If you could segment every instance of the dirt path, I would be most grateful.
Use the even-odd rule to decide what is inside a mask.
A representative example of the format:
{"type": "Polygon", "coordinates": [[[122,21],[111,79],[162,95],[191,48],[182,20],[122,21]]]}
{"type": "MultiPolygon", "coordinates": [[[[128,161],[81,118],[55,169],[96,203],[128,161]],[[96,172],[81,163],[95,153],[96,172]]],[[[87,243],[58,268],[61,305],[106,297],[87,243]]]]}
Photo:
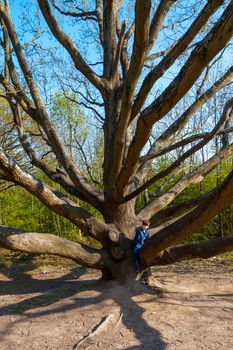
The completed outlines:
{"type": "Polygon", "coordinates": [[[31,272],[12,268],[0,268],[0,349],[29,350],[115,349],[126,349],[191,350],[210,349],[233,350],[233,266],[198,267],[187,265],[177,265],[171,268],[154,269],[150,283],[160,285],[163,295],[159,295],[152,288],[138,287],[134,291],[109,283],[98,282],[99,274],[87,270],[74,268],[69,271],[60,267],[59,273],[54,270],[48,272],[35,270],[31,272]],[[94,336],[88,336],[92,331],[94,336]]]}

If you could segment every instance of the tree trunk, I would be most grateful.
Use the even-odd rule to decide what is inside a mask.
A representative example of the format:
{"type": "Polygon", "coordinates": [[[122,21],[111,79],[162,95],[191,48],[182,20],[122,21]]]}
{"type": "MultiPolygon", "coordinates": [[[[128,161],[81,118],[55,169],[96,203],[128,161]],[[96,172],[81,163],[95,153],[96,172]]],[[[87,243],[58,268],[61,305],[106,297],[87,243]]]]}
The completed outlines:
{"type": "Polygon", "coordinates": [[[127,203],[120,205],[113,200],[111,199],[107,201],[104,210],[104,216],[106,223],[112,223],[117,227],[119,231],[124,233],[125,236],[132,239],[134,235],[135,227],[137,227],[141,223],[138,217],[136,216],[134,208],[134,203],[135,201],[133,200],[127,203]]]}

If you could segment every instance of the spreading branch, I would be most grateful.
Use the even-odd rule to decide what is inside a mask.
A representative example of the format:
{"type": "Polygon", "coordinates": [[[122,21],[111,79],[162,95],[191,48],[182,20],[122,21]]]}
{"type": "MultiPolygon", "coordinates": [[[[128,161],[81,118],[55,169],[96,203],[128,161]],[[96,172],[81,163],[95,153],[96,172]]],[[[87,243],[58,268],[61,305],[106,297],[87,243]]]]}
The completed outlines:
{"type": "Polygon", "coordinates": [[[219,152],[219,154],[212,157],[207,161],[192,172],[186,175],[182,178],[163,195],[157,198],[148,204],[141,210],[139,211],[138,215],[141,217],[149,217],[157,212],[166,206],[170,203],[186,188],[191,184],[201,182],[207,174],[215,168],[220,162],[222,160],[229,156],[233,154],[233,144],[227,149],[225,149],[219,152]]]}
{"type": "Polygon", "coordinates": [[[99,269],[103,269],[104,265],[103,256],[101,251],[75,242],[70,241],[52,234],[45,233],[29,232],[4,226],[0,226],[0,247],[12,250],[27,252],[31,253],[48,254],[52,254],[67,258],[73,260],[78,263],[85,266],[94,268],[99,269]]]}
{"type": "Polygon", "coordinates": [[[131,121],[135,118],[140,111],[144,104],[148,95],[156,81],[168,70],[180,55],[184,52],[195,37],[201,29],[207,22],[210,16],[220,7],[224,0],[209,0],[205,7],[203,9],[193,23],[185,33],[178,41],[177,43],[161,61],[146,77],[143,82],[139,92],[133,106],[131,116],[131,121]]]}
{"type": "Polygon", "coordinates": [[[233,170],[231,172],[222,184],[214,190],[211,196],[199,206],[182,217],[169,226],[163,229],[153,236],[147,241],[142,249],[142,254],[144,263],[146,266],[150,266],[154,264],[157,255],[161,252],[177,242],[182,240],[201,229],[206,224],[210,221],[222,211],[230,207],[233,203],[233,170]]]}
{"type": "Polygon", "coordinates": [[[41,181],[38,180],[27,172],[20,168],[18,164],[11,158],[0,148],[0,167],[1,171],[7,180],[21,186],[36,197],[47,207],[59,215],[68,219],[85,233],[90,235],[97,240],[104,244],[106,240],[106,234],[103,234],[103,231],[106,231],[106,227],[97,219],[92,218],[92,215],[71,200],[62,193],[53,189],[41,181]],[[93,225],[94,221],[97,228],[96,230],[90,229],[90,225],[93,225]]]}
{"type": "MultiPolygon", "coordinates": [[[[178,215],[176,214],[182,211],[186,211],[191,209],[202,203],[210,196],[212,195],[213,190],[209,192],[201,195],[197,197],[190,199],[175,205],[165,208],[153,215],[150,219],[152,231],[155,226],[156,226],[163,220],[173,216],[174,216],[178,215]]],[[[156,233],[160,230],[156,228],[156,233]]],[[[177,220],[177,217],[174,219],[177,220]]],[[[167,225],[167,220],[166,223],[167,225]]]]}
{"type": "Polygon", "coordinates": [[[147,49],[147,54],[152,49],[163,25],[164,19],[172,5],[177,1],[175,0],[161,0],[155,12],[151,22],[150,29],[149,39],[147,49]]]}
{"type": "Polygon", "coordinates": [[[222,237],[202,242],[188,244],[180,245],[166,249],[157,256],[154,262],[155,265],[164,265],[171,264],[175,262],[186,261],[192,259],[200,258],[203,259],[207,259],[226,252],[233,250],[233,236],[225,236],[227,237],[222,237]]]}
{"type": "Polygon", "coordinates": [[[218,133],[220,129],[224,124],[226,120],[230,120],[232,116],[233,99],[231,99],[231,100],[227,102],[225,106],[221,117],[219,121],[210,133],[207,133],[207,135],[205,138],[185,152],[174,162],[167,168],[158,173],[130,194],[126,196],[123,200],[124,201],[130,200],[160,179],[163,178],[168,175],[174,170],[189,157],[196,152],[202,148],[218,133]]]}
{"type": "Polygon", "coordinates": [[[57,5],[55,1],[52,0],[51,2],[54,8],[60,12],[58,13],[60,13],[64,15],[77,18],[88,19],[95,20],[96,22],[96,16],[97,14],[95,10],[91,11],[85,11],[79,8],[78,7],[77,11],[67,11],[63,10],[57,5]]]}

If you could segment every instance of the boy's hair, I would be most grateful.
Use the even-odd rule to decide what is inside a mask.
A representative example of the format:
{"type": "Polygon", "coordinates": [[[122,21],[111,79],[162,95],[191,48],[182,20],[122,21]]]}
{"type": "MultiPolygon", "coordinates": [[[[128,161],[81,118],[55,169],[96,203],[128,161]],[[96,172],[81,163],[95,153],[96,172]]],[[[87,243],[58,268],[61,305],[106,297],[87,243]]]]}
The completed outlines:
{"type": "Polygon", "coordinates": [[[150,220],[148,219],[144,219],[142,222],[143,226],[144,225],[150,226],[150,220]]]}

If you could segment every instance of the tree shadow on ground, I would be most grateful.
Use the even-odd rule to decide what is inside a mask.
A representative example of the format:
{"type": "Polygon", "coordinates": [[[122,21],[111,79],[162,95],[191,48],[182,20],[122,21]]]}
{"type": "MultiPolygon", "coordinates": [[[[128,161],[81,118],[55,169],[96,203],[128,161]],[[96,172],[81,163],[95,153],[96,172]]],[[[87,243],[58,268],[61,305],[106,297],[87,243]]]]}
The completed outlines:
{"type": "MultiPolygon", "coordinates": [[[[0,315],[5,316],[20,314],[24,320],[39,318],[53,313],[54,314],[66,313],[70,310],[74,310],[91,305],[100,304],[106,300],[111,298],[119,307],[119,311],[122,316],[121,321],[135,336],[141,345],[126,347],[131,350],[152,348],[159,350],[164,350],[166,345],[161,336],[160,332],[149,326],[143,316],[145,309],[133,298],[143,293],[151,294],[154,298],[158,298],[157,292],[142,286],[127,288],[113,283],[101,281],[93,278],[93,274],[90,273],[89,280],[79,280],[80,277],[88,271],[83,267],[75,269],[61,277],[53,279],[38,280],[27,274],[34,266],[32,261],[19,267],[16,272],[14,268],[4,269],[4,274],[8,277],[9,281],[0,281],[0,295],[18,295],[22,293],[24,300],[6,306],[0,307],[0,315]],[[79,293],[84,291],[90,291],[97,292],[94,297],[79,297],[79,293]],[[55,304],[56,302],[71,296],[73,296],[71,304],[55,304]],[[25,298],[26,294],[38,294],[34,295],[25,298]],[[51,311],[51,304],[53,307],[51,311]]],[[[0,331],[0,338],[3,340],[6,333],[7,335],[20,320],[17,318],[0,331]]]]}

